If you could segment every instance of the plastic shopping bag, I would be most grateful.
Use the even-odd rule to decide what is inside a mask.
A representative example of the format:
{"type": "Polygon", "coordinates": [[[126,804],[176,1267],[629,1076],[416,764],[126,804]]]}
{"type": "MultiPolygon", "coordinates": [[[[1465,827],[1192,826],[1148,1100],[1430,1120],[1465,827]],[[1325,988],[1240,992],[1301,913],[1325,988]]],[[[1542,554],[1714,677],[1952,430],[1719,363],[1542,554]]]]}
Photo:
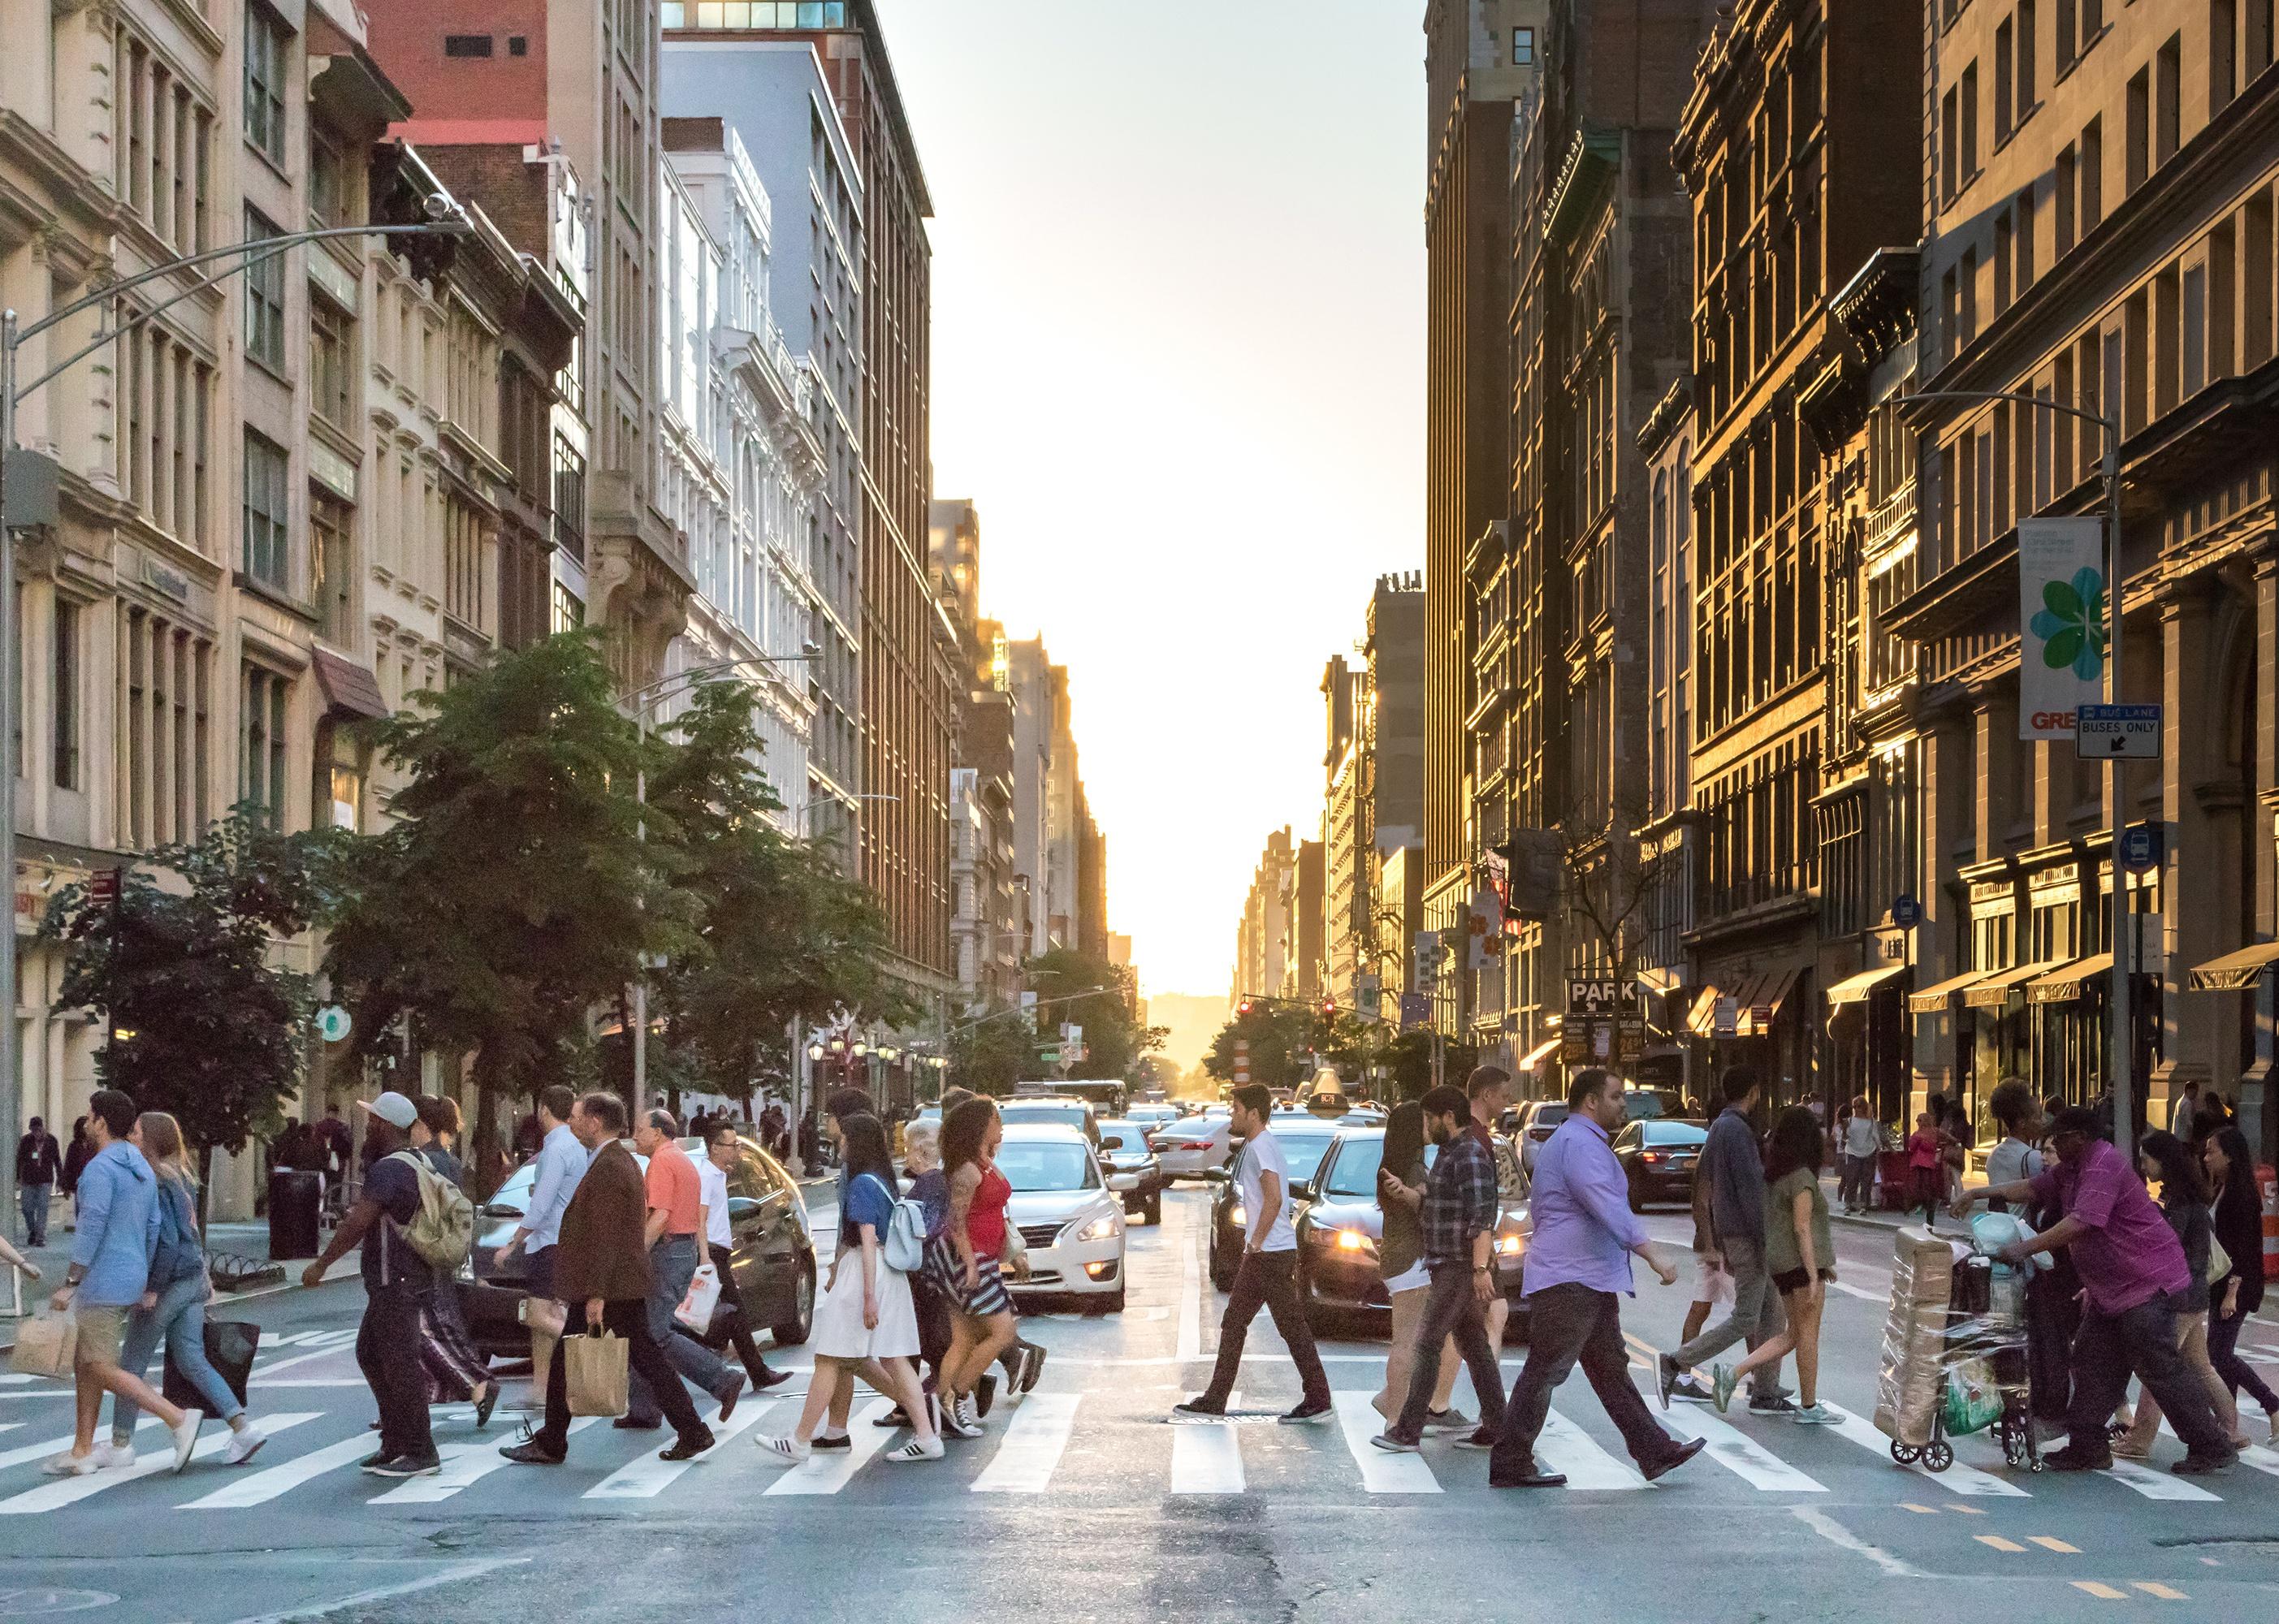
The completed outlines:
{"type": "Polygon", "coordinates": [[[11,1369],[14,1374],[69,1380],[73,1378],[75,1361],[77,1333],[76,1318],[69,1313],[55,1314],[42,1313],[20,1323],[11,1358],[11,1369]]]}
{"type": "Polygon", "coordinates": [[[701,1338],[708,1333],[721,1290],[718,1274],[714,1265],[707,1262],[695,1268],[687,1290],[675,1311],[675,1320],[701,1338]]]}
{"type": "Polygon", "coordinates": [[[567,1404],[572,1416],[616,1417],[626,1413],[629,1406],[629,1345],[624,1338],[604,1331],[601,1334],[570,1337],[560,1340],[556,1356],[564,1361],[567,1404]]]}

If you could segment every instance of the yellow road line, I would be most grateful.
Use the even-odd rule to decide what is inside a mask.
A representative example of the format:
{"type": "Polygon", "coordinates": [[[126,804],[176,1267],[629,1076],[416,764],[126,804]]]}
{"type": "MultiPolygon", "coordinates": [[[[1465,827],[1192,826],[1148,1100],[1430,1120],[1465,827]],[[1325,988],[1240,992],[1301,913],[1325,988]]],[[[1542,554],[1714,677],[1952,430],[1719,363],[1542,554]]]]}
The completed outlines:
{"type": "Polygon", "coordinates": [[[1979,1543],[1999,1551],[2010,1553],[2023,1553],[2027,1548],[2003,1536],[1993,1535],[1981,1535],[1973,1537],[1979,1543]]]}
{"type": "Polygon", "coordinates": [[[2029,1536],[2030,1542],[2053,1551],[2068,1554],[2080,1554],[2079,1548],[2060,1539],[2045,1536],[2029,1536]]]}
{"type": "Polygon", "coordinates": [[[1900,1508],[1917,1514],[1938,1514],[1937,1508],[1931,1506],[1912,1502],[1899,1502],[1900,1508]]]}
{"type": "Polygon", "coordinates": [[[1961,1514],[1972,1515],[1987,1515],[1985,1509],[1961,1503],[1949,1503],[1945,1508],[1961,1514]]]}
{"type": "Polygon", "coordinates": [[[2091,1596],[2102,1599],[2127,1599],[2126,1593],[2099,1582],[2083,1580],[2071,1581],[2073,1587],[2091,1596]]]}
{"type": "Polygon", "coordinates": [[[2155,1597],[2165,1600],[2188,1600],[2186,1594],[2164,1584],[2150,1582],[2135,1582],[2134,1588],[2155,1597]]]}

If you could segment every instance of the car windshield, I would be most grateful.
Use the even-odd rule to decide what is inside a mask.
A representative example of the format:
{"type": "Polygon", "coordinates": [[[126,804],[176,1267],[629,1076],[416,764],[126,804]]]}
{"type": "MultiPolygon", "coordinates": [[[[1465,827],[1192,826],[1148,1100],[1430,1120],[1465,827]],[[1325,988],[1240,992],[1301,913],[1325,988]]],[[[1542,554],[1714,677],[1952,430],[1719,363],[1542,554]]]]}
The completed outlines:
{"type": "Polygon", "coordinates": [[[1654,1145],[1697,1145],[1706,1141],[1707,1130],[1698,1125],[1677,1121],[1653,1121],[1642,1127],[1642,1139],[1644,1143],[1654,1145]]]}
{"type": "Polygon", "coordinates": [[[492,1196],[483,1209],[486,1215],[498,1217],[519,1217],[524,1214],[534,1184],[535,1167],[533,1163],[517,1169],[492,1196]]]}
{"type": "Polygon", "coordinates": [[[1324,1193],[1334,1196],[1372,1198],[1377,1192],[1377,1176],[1383,1153],[1382,1138],[1348,1139],[1340,1150],[1328,1174],[1324,1193]]]}
{"type": "Polygon", "coordinates": [[[1080,1105],[1006,1105],[1000,1109],[1001,1120],[1008,1124],[1047,1124],[1081,1128],[1085,1122],[1086,1107],[1080,1105]]]}
{"type": "Polygon", "coordinates": [[[1566,1118],[1569,1109],[1563,1101],[1543,1104],[1530,1119],[1528,1124],[1530,1131],[1546,1135],[1566,1118]]]}
{"type": "Polygon", "coordinates": [[[1103,1148],[1113,1151],[1118,1148],[1106,1145],[1109,1139],[1121,1139],[1121,1153],[1136,1153],[1146,1149],[1145,1137],[1149,1124],[1136,1121],[1105,1121],[1098,1124],[1102,1138],[1103,1148]]]}
{"type": "Polygon", "coordinates": [[[1015,1193],[1090,1190],[1101,1187],[1096,1168],[1085,1145],[1063,1142],[1008,1142],[1001,1144],[995,1161],[1015,1193]]]}
{"type": "Polygon", "coordinates": [[[1290,1179],[1293,1184],[1306,1181],[1311,1178],[1335,1139],[1335,1135],[1311,1135],[1277,1131],[1276,1137],[1282,1148],[1290,1179]]]}
{"type": "Polygon", "coordinates": [[[1670,1115],[1667,1103],[1660,1092],[1649,1090],[1628,1090],[1623,1095],[1626,1117],[1632,1122],[1661,1117],[1670,1115]]]}

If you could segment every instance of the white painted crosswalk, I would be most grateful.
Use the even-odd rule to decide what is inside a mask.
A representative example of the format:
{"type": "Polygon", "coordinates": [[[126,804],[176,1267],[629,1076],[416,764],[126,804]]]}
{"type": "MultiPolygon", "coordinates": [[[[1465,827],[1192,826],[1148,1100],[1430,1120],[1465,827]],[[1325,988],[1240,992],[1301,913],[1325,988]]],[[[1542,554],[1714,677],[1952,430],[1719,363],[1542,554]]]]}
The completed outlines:
{"type": "MultiPolygon", "coordinates": [[[[464,1408],[436,1411],[439,1474],[395,1483],[360,1475],[357,1463],[377,1447],[364,1404],[263,1414],[275,1442],[243,1469],[223,1465],[228,1434],[215,1427],[200,1441],[191,1470],[176,1479],[163,1429],[148,1417],[134,1466],[69,1479],[41,1477],[39,1464],[70,1444],[54,1427],[68,1411],[4,1423],[29,1442],[0,1451],[0,1517],[242,1512],[316,1504],[378,1515],[450,1505],[453,1515],[519,1514],[580,1499],[637,1513],[695,1491],[714,1505],[761,1494],[793,1501],[849,1495],[870,1500],[971,1493],[1097,1503],[1303,1495],[1354,1503],[1386,1497],[1485,1493],[1486,1459],[1434,1438],[1421,1453],[1387,1452],[1370,1443],[1385,1426],[1364,1389],[1333,1393],[1335,1429],[1276,1428],[1255,1420],[1163,1425],[1173,1388],[1137,1390],[1072,1384],[1001,1399],[985,1438],[950,1441],[945,1461],[900,1467],[878,1457],[909,1434],[873,1425],[890,1402],[867,1394],[852,1418],[850,1447],[782,1470],[751,1448],[752,1437],[790,1430],[802,1407],[796,1398],[748,1402],[695,1461],[660,1460],[660,1434],[625,1434],[582,1419],[566,1467],[507,1470],[500,1434],[475,1435],[464,1408]]],[[[1579,1494],[1682,1493],[1692,1505],[1730,1505],[1764,1496],[1810,1501],[1900,1482],[1962,1501],[2040,1500],[2058,1510],[2101,1498],[2106,1506],[2143,1498],[2189,1512],[2219,1506],[2268,1511],[2279,1499],[2279,1452],[2258,1449],[2223,1478],[2180,1478],[2167,1470],[2179,1446],[2165,1438],[2154,1463],[2119,1462],[2106,1474],[2038,1476],[2007,1470],[1991,1438],[1957,1439],[1958,1459],[1943,1474],[1891,1463],[1887,1441],[1860,1413],[1838,1408],[1836,1426],[1812,1428],[1681,1405],[1655,1417],[1676,1436],[1705,1439],[1702,1455],[1681,1475],[1648,1486],[1585,1389],[1549,1412],[1537,1445],[1539,1459],[1579,1494]]],[[[1252,1392],[1252,1408],[1273,1407],[1273,1396],[1252,1392]]]]}

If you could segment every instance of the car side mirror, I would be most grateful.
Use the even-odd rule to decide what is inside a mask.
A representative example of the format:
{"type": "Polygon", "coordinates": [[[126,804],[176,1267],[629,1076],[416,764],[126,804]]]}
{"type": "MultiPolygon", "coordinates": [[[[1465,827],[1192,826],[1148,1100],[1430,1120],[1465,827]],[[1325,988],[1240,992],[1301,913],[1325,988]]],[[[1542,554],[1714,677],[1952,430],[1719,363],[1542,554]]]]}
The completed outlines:
{"type": "Polygon", "coordinates": [[[1293,1199],[1310,1200],[1316,1198],[1316,1191],[1314,1182],[1310,1180],[1295,1181],[1291,1187],[1291,1192],[1293,1199]]]}
{"type": "Polygon", "coordinates": [[[1109,1178],[1108,1186],[1112,1191],[1125,1192],[1138,1190],[1140,1183],[1140,1176],[1137,1173],[1116,1174],[1109,1178]]]}

